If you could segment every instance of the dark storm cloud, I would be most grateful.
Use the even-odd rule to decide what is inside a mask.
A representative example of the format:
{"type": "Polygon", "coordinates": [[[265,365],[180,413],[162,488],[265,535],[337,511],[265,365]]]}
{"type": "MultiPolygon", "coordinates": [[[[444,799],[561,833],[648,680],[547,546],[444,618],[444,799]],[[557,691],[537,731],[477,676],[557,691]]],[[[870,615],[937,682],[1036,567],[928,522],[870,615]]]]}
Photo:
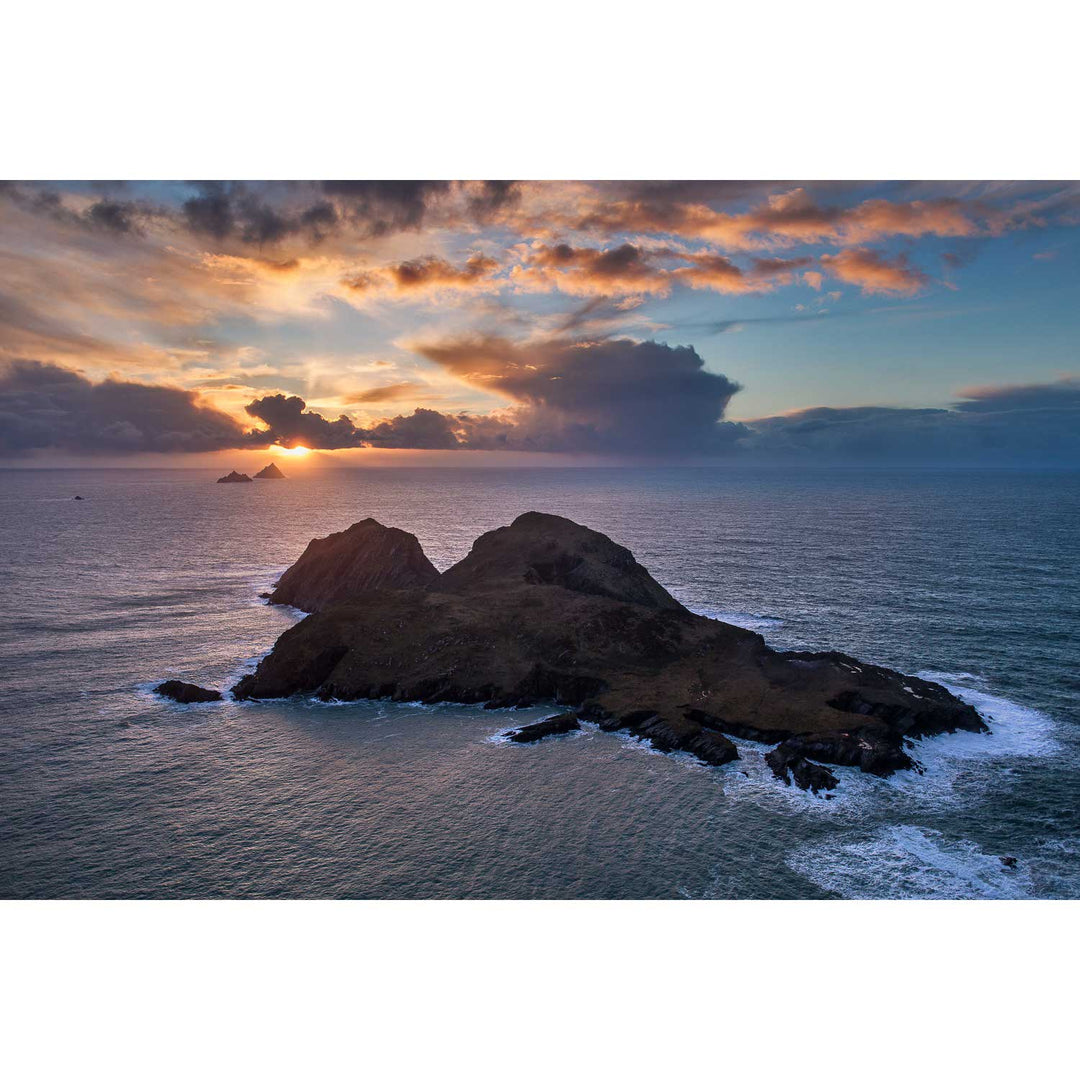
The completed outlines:
{"type": "Polygon", "coordinates": [[[242,182],[204,181],[195,184],[198,194],[184,201],[181,207],[183,217],[192,232],[221,241],[234,238],[245,244],[260,246],[276,244],[291,236],[303,235],[314,244],[319,243],[337,224],[338,216],[334,206],[326,199],[318,199],[298,209],[288,209],[278,206],[269,198],[242,182]]]}
{"type": "Polygon", "coordinates": [[[87,217],[95,225],[108,231],[120,234],[130,233],[138,230],[136,222],[137,208],[134,203],[104,199],[91,205],[87,211],[87,217]]]}
{"type": "Polygon", "coordinates": [[[459,426],[456,418],[430,409],[418,408],[410,415],[399,416],[376,425],[366,432],[366,440],[373,446],[402,449],[459,449],[463,444],[455,431],[459,426]]]}
{"type": "Polygon", "coordinates": [[[465,381],[510,399],[517,407],[512,414],[517,448],[579,452],[635,453],[640,455],[721,452],[740,434],[738,425],[720,423],[727,404],[740,387],[725,376],[705,371],[703,360],[692,347],[620,339],[559,341],[523,346],[502,338],[461,339],[416,345],[416,351],[465,381]]]}
{"type": "MultiPolygon", "coordinates": [[[[38,361],[13,360],[0,367],[0,458],[48,450],[78,453],[194,452],[298,444],[325,450],[366,447],[437,450],[499,450],[630,455],[643,458],[733,456],[746,461],[810,463],[1080,465],[1080,377],[1066,377],[1054,383],[972,388],[949,409],[867,407],[817,408],[740,423],[724,422],[723,413],[739,386],[722,375],[709,373],[693,348],[624,340],[555,342],[523,347],[498,338],[425,346],[424,354],[463,380],[505,396],[511,407],[494,415],[450,414],[422,407],[362,428],[345,414],[332,421],[307,408],[303,398],[276,393],[251,402],[246,411],[267,429],[249,431],[190,391],[111,379],[96,384],[74,371],[38,361]]],[[[368,403],[405,397],[401,383],[355,395],[368,403]]]]}
{"type": "MultiPolygon", "coordinates": [[[[143,201],[121,199],[108,194],[79,211],[66,206],[58,193],[48,188],[5,182],[0,187],[0,197],[5,197],[23,209],[50,219],[62,225],[75,226],[107,233],[120,237],[127,235],[142,236],[144,224],[152,219],[166,217],[167,213],[161,208],[143,201]]],[[[119,192],[124,189],[119,184],[93,185],[100,190],[119,192]]]]}
{"type": "MultiPolygon", "coordinates": [[[[400,449],[484,449],[659,456],[726,453],[746,430],[739,425],[721,422],[727,404],[740,387],[724,376],[706,371],[694,348],[620,339],[564,341],[522,346],[501,338],[476,338],[418,345],[417,351],[464,381],[505,397],[511,407],[501,415],[446,414],[425,407],[361,428],[345,415],[332,422],[307,409],[302,398],[278,394],[258,399],[246,407],[250,415],[268,425],[258,438],[287,445],[299,443],[314,449],[371,446],[400,449]]],[[[359,395],[367,401],[391,400],[398,395],[394,386],[359,395]]]]}
{"type": "Polygon", "coordinates": [[[0,366],[0,456],[15,457],[39,450],[59,450],[77,453],[191,452],[219,450],[244,444],[243,430],[228,415],[199,402],[193,391],[114,380],[94,383],[74,371],[37,361],[16,360],[0,366]]]}
{"type": "Polygon", "coordinates": [[[220,240],[230,235],[235,225],[232,202],[229,192],[229,186],[221,182],[208,182],[198,185],[201,194],[184,201],[182,210],[189,226],[194,232],[205,234],[220,240]]]}
{"type": "Polygon", "coordinates": [[[372,235],[382,235],[389,232],[417,229],[422,223],[430,200],[448,192],[451,186],[450,181],[436,180],[327,180],[319,184],[323,192],[340,200],[350,208],[352,218],[366,223],[372,235]]]}
{"type": "Polygon", "coordinates": [[[503,209],[517,205],[520,201],[522,192],[520,182],[505,180],[490,180],[479,182],[475,187],[475,191],[470,194],[468,204],[470,214],[481,223],[486,221],[503,209]]]}
{"type": "Polygon", "coordinates": [[[1080,379],[1066,378],[1055,383],[977,388],[965,392],[965,398],[948,409],[883,408],[879,407],[818,408],[746,422],[752,433],[740,445],[752,457],[797,461],[841,462],[848,464],[872,463],[1080,465],[1080,379]]]}
{"type": "Polygon", "coordinates": [[[244,408],[250,415],[266,424],[269,430],[259,435],[264,441],[290,446],[300,444],[313,449],[339,449],[363,445],[363,431],[357,428],[347,416],[342,415],[335,421],[329,421],[316,412],[306,411],[306,402],[299,397],[276,394],[257,399],[244,408]]]}
{"type": "Polygon", "coordinates": [[[436,209],[447,209],[447,199],[456,192],[464,192],[465,198],[462,213],[467,221],[483,224],[504,210],[515,206],[521,198],[521,186],[517,181],[497,180],[464,182],[443,180],[330,180],[319,183],[323,194],[334,199],[349,222],[363,234],[376,237],[396,232],[419,230],[436,209]]]}
{"type": "MultiPolygon", "coordinates": [[[[251,433],[248,440],[290,446],[300,444],[312,449],[327,450],[364,447],[435,450],[520,448],[513,444],[514,425],[497,418],[447,414],[425,408],[416,408],[413,413],[400,415],[378,422],[369,428],[358,426],[344,413],[335,421],[328,421],[316,412],[307,411],[305,400],[279,394],[258,399],[245,407],[249,414],[267,424],[268,430],[251,433]]],[[[398,387],[388,387],[355,396],[351,399],[369,402],[394,399],[398,387]]]]}
{"type": "Polygon", "coordinates": [[[192,232],[222,242],[231,240],[250,245],[273,245],[299,235],[316,244],[343,229],[356,236],[370,238],[420,229],[436,207],[453,216],[449,196],[460,191],[465,200],[457,205],[468,221],[485,222],[503,208],[514,205],[520,196],[519,185],[511,181],[457,182],[438,180],[393,180],[371,181],[330,180],[274,184],[216,181],[195,182],[196,194],[185,200],[180,208],[183,221],[192,232]]]}

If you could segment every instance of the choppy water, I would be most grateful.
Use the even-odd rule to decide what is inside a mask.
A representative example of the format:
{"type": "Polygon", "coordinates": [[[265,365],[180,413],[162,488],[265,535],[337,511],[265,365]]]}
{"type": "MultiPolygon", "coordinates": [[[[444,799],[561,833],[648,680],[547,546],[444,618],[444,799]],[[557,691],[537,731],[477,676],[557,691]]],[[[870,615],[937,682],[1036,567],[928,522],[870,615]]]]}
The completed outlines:
{"type": "Polygon", "coordinates": [[[1080,895],[1080,575],[1076,563],[1080,513],[1080,473],[671,470],[335,470],[276,483],[218,486],[205,470],[0,471],[0,895],[7,897],[596,897],[600,898],[1063,897],[1080,895]],[[154,699],[148,687],[170,675],[226,688],[296,617],[256,599],[311,539],[369,515],[416,533],[440,569],[464,555],[475,536],[529,508],[564,514],[622,541],[687,606],[759,630],[775,647],[831,647],[945,682],[991,717],[993,736],[957,734],[918,746],[925,772],[882,781],[842,768],[839,795],[830,801],[783,787],[767,773],[758,745],[740,743],[743,761],[716,771],[595,729],[531,746],[505,744],[493,735],[545,710],[510,713],[446,706],[285,702],[179,706],[154,699]],[[1003,869],[1001,855],[1016,856],[1017,870],[1003,869]]]}

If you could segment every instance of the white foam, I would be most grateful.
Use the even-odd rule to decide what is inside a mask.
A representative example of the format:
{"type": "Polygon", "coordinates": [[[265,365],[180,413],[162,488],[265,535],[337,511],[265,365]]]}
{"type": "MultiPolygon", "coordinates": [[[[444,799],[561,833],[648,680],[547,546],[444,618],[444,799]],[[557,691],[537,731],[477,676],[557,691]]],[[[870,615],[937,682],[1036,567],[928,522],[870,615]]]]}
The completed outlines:
{"type": "Polygon", "coordinates": [[[990,727],[991,735],[962,732],[930,738],[916,744],[915,756],[921,761],[936,756],[958,758],[1043,757],[1060,752],[1061,747],[1054,735],[1055,721],[1046,714],[985,690],[976,676],[966,673],[950,673],[922,671],[917,673],[918,678],[938,683],[977,710],[990,727]]]}
{"type": "Polygon", "coordinates": [[[920,806],[956,800],[958,781],[963,777],[974,793],[981,794],[987,785],[1007,779],[1009,774],[1000,767],[1004,759],[1050,756],[1061,750],[1054,736],[1055,722],[1045,714],[974,686],[975,675],[923,671],[917,677],[939,683],[976,708],[991,728],[990,734],[959,732],[916,740],[908,750],[919,769],[901,771],[883,779],[861,772],[858,768],[828,765],[840,783],[833,792],[814,794],[778,780],[763,759],[772,747],[732,737],[741,759],[717,772],[727,795],[749,797],[782,813],[858,814],[870,799],[879,807],[884,799],[915,800],[920,806]]]}
{"type": "Polygon", "coordinates": [[[775,776],[765,760],[765,755],[772,750],[773,746],[728,736],[739,750],[739,759],[715,771],[716,778],[721,784],[726,797],[748,797],[756,803],[776,812],[791,814],[806,814],[843,815],[859,813],[866,800],[881,794],[883,781],[852,767],[827,766],[839,780],[839,786],[832,791],[815,793],[798,788],[795,784],[786,785],[775,776]]]}
{"type": "Polygon", "coordinates": [[[972,840],[948,838],[935,830],[906,824],[885,827],[867,839],[845,842],[833,841],[806,846],[793,853],[786,861],[793,870],[820,887],[850,899],[1022,899],[1032,896],[1032,882],[1026,867],[1006,868],[998,855],[985,853],[972,840]]]}

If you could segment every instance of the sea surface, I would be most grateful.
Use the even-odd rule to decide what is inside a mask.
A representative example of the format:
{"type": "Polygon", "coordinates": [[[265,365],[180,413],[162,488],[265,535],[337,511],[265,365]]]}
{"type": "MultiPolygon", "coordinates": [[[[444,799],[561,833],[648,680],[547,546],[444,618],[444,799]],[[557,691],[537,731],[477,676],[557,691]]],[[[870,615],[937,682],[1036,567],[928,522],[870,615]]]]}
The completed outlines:
{"type": "Polygon", "coordinates": [[[205,470],[7,470],[0,473],[0,891],[2,897],[147,898],[1047,898],[1080,896],[1080,476],[1077,472],[681,469],[460,469],[299,470],[287,481],[218,486],[205,470]],[[466,555],[474,537],[530,509],[563,514],[625,543],[662,584],[693,610],[758,630],[774,648],[833,648],[942,682],[978,708],[991,724],[991,735],[956,734],[916,744],[923,771],[881,780],[841,767],[835,798],[814,797],[773,779],[756,744],[739,742],[741,761],[717,770],[593,728],[530,746],[507,744],[498,732],[555,710],[502,711],[392,703],[318,704],[303,700],[182,706],[158,700],[150,688],[169,677],[227,690],[301,614],[268,606],[258,598],[310,540],[368,516],[415,533],[440,570],[466,555]]]}

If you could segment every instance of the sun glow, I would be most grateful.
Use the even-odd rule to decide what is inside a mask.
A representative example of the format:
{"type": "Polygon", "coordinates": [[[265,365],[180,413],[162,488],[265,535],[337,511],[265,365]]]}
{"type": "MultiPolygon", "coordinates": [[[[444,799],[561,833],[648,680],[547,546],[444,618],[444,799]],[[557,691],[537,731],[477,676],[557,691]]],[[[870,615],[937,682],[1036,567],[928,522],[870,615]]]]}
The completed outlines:
{"type": "Polygon", "coordinates": [[[276,446],[275,450],[277,454],[293,458],[302,458],[311,453],[310,449],[302,445],[298,445],[293,447],[276,446]]]}

